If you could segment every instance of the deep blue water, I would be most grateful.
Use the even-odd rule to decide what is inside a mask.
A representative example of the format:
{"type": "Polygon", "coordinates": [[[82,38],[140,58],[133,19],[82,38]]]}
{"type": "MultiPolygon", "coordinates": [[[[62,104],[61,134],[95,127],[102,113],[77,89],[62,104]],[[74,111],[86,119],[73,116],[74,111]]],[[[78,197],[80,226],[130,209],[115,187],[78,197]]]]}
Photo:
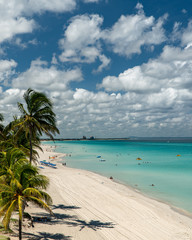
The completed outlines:
{"type": "Polygon", "coordinates": [[[113,176],[114,179],[138,189],[142,192],[150,196],[160,200],[165,201],[170,204],[188,211],[192,214],[192,143],[188,142],[187,143],[159,142],[109,141],[60,141],[56,142],[46,142],[46,144],[56,145],[56,151],[67,153],[72,156],[66,157],[64,161],[68,164],[66,166],[94,171],[108,177],[113,176]],[[137,160],[137,158],[141,158],[143,160],[137,160]],[[101,162],[100,159],[106,160],[101,162]],[[100,154],[101,158],[97,158],[100,154]]]}

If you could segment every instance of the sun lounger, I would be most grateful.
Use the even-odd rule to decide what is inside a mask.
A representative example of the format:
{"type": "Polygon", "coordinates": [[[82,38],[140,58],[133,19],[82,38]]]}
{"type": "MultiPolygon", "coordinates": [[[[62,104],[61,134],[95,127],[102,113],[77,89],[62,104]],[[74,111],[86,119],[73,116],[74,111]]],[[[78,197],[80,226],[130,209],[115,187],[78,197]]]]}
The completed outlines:
{"type": "Polygon", "coordinates": [[[55,166],[57,165],[49,162],[49,165],[51,166],[55,166]]]}
{"type": "Polygon", "coordinates": [[[56,164],[50,163],[51,162],[47,162],[44,160],[39,162],[42,164],[40,165],[50,166],[48,167],[56,168],[56,164]]]}

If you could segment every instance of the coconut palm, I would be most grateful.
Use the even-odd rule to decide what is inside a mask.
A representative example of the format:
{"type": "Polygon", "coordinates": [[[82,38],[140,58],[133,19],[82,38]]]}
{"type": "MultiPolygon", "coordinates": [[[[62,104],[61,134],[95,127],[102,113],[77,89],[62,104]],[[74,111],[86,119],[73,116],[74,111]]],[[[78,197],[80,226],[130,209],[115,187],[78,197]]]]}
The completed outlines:
{"type": "Polygon", "coordinates": [[[0,155],[0,180],[1,184],[3,182],[7,184],[10,184],[12,178],[15,178],[15,174],[17,173],[17,169],[21,167],[23,164],[27,164],[28,162],[24,153],[24,152],[19,149],[15,148],[11,148],[6,152],[1,152],[0,155]]]}
{"type": "Polygon", "coordinates": [[[1,167],[0,186],[0,216],[4,216],[2,222],[6,230],[8,228],[11,216],[13,212],[18,211],[19,213],[19,240],[22,236],[22,222],[24,209],[27,202],[32,202],[38,206],[46,210],[52,214],[52,212],[48,205],[52,203],[51,197],[47,193],[42,190],[47,188],[49,182],[47,177],[39,174],[37,168],[28,163],[27,159],[23,158],[24,156],[20,150],[16,149],[10,151],[6,154],[3,155],[4,159],[8,162],[1,167]]]}
{"type": "Polygon", "coordinates": [[[4,129],[4,127],[2,123],[1,123],[4,119],[3,115],[0,113],[0,140],[2,137],[2,133],[4,129]]]}
{"type": "Polygon", "coordinates": [[[25,131],[26,138],[29,139],[30,151],[30,164],[32,160],[33,146],[33,141],[34,141],[44,133],[52,139],[53,139],[52,133],[53,134],[58,133],[59,135],[59,131],[56,125],[56,117],[54,112],[53,111],[53,105],[49,98],[43,93],[39,92],[37,92],[29,88],[24,94],[24,98],[27,108],[28,109],[25,109],[23,104],[22,103],[18,103],[18,107],[22,115],[19,123],[15,125],[18,129],[17,134],[19,135],[21,131],[25,131]]]}
{"type": "MultiPolygon", "coordinates": [[[[17,132],[19,128],[17,127],[16,129],[15,125],[16,123],[14,120],[13,123],[9,123],[4,129],[2,132],[2,139],[0,139],[0,147],[1,151],[6,151],[13,148],[18,148],[23,151],[28,158],[29,160],[30,154],[30,146],[29,141],[26,137],[26,136],[25,132],[20,130],[18,136],[17,132]],[[14,129],[13,127],[14,125],[14,129]]],[[[40,146],[40,140],[37,135],[36,139],[32,139],[32,144],[34,147],[32,151],[32,157],[33,161],[36,161],[38,156],[39,156],[37,150],[38,149],[42,151],[42,149],[40,146]]]]}

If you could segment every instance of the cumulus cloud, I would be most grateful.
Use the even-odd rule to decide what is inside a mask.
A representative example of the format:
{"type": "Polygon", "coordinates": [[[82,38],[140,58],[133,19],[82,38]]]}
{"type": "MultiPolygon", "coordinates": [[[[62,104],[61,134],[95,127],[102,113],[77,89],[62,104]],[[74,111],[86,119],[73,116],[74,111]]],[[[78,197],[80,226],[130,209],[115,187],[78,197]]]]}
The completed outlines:
{"type": "MultiPolygon", "coordinates": [[[[104,92],[93,93],[85,89],[77,89],[69,94],[68,98],[60,96],[60,101],[62,101],[62,107],[58,108],[59,114],[59,118],[61,130],[65,136],[76,136],[81,137],[84,135],[88,135],[116,137],[128,136],[133,134],[144,135],[148,136],[149,132],[152,128],[154,134],[161,134],[162,129],[167,128],[171,129],[179,125],[179,121],[185,121],[189,116],[183,114],[183,109],[181,112],[181,102],[184,95],[189,102],[190,91],[188,90],[184,93],[173,88],[166,88],[157,93],[139,95],[133,92],[124,94],[116,93],[108,94],[104,92]]],[[[171,131],[166,133],[167,137],[171,131]]]]}
{"type": "Polygon", "coordinates": [[[59,41],[59,45],[62,52],[59,57],[62,62],[71,62],[92,63],[99,59],[101,64],[96,71],[100,71],[109,65],[110,59],[102,53],[102,44],[104,43],[111,45],[111,50],[118,54],[130,57],[132,54],[141,53],[141,48],[144,46],[150,46],[150,50],[154,49],[154,45],[160,44],[166,40],[163,27],[167,14],[157,20],[152,16],[146,18],[143,7],[140,3],[136,7],[138,11],[136,15],[122,15],[118,21],[109,29],[102,30],[101,27],[104,19],[100,16],[96,14],[89,15],[87,14],[75,16],[71,19],[64,33],[64,37],[59,41]]]}
{"type": "Polygon", "coordinates": [[[19,34],[30,33],[35,28],[35,24],[34,20],[28,20],[22,17],[20,17],[16,19],[2,19],[0,16],[0,43],[4,42],[3,41],[11,39],[14,35],[19,34]]]}
{"type": "Polygon", "coordinates": [[[143,7],[141,4],[137,4],[136,8],[138,9],[138,13],[134,15],[122,15],[117,22],[113,25],[111,29],[108,29],[103,32],[102,36],[105,41],[110,44],[112,49],[115,53],[129,57],[133,54],[141,54],[141,47],[148,45],[156,45],[160,44],[166,40],[165,34],[164,32],[163,25],[168,15],[162,17],[157,20],[152,16],[148,17],[144,15],[143,7]]]}
{"type": "Polygon", "coordinates": [[[129,69],[122,73],[117,77],[113,76],[108,76],[104,78],[102,84],[97,86],[102,87],[104,87],[106,91],[127,91],[140,92],[144,92],[148,93],[159,89],[159,84],[156,83],[153,78],[144,74],[143,75],[142,68],[138,66],[131,69],[129,69]]]}
{"type": "MultiPolygon", "coordinates": [[[[82,88],[78,88],[75,90],[71,90],[68,88],[56,88],[54,89],[50,88],[49,83],[41,88],[41,85],[36,85],[37,89],[47,93],[54,103],[54,109],[57,115],[60,130],[63,137],[82,137],[83,135],[90,136],[92,135],[102,137],[126,137],[131,135],[148,136],[149,132],[155,134],[161,135],[162,129],[168,129],[165,131],[167,136],[171,133],[173,137],[175,126],[179,131],[180,122],[184,122],[187,128],[187,121],[189,124],[189,114],[191,107],[192,93],[189,89],[163,88],[158,92],[152,92],[148,94],[144,94],[135,92],[127,92],[123,94],[118,92],[108,93],[103,91],[93,92],[82,88]],[[184,110],[182,106],[185,106],[185,112],[184,110]]],[[[15,104],[18,101],[22,100],[22,96],[25,89],[14,87],[14,88],[7,90],[1,94],[0,101],[0,106],[4,106],[4,112],[7,108],[13,113],[18,113],[15,104]]]]}
{"type": "Polygon", "coordinates": [[[8,124],[11,121],[13,120],[13,115],[18,115],[19,113],[16,103],[21,100],[22,96],[24,92],[18,89],[13,89],[11,88],[4,91],[1,91],[0,98],[0,113],[4,115],[5,119],[4,125],[8,124]]]}
{"type": "Polygon", "coordinates": [[[140,93],[159,92],[163,88],[167,88],[171,87],[178,88],[192,88],[192,79],[191,75],[192,69],[192,49],[183,49],[176,47],[169,46],[165,46],[162,53],[158,59],[151,60],[147,63],[129,69],[118,75],[118,77],[114,76],[108,76],[104,78],[102,82],[98,87],[103,88],[108,91],[131,91],[140,93]]]}
{"type": "Polygon", "coordinates": [[[12,86],[13,88],[26,89],[29,87],[40,90],[44,90],[45,89],[54,91],[54,90],[58,89],[62,90],[62,91],[67,89],[68,85],[71,81],[81,81],[82,79],[82,75],[81,70],[77,68],[75,69],[63,71],[64,70],[59,70],[54,66],[47,67],[48,62],[38,59],[34,61],[32,61],[30,68],[26,71],[22,73],[16,78],[12,80],[12,86]]]}
{"type": "Polygon", "coordinates": [[[34,20],[29,17],[34,14],[38,14],[42,13],[46,11],[57,12],[64,12],[73,10],[76,6],[76,0],[37,0],[39,1],[31,0],[1,0],[0,3],[0,43],[4,42],[4,41],[12,39],[14,36],[18,34],[31,33],[37,25],[34,20]]]}
{"type": "MultiPolygon", "coordinates": [[[[123,126],[131,127],[131,131],[135,135],[140,135],[147,136],[152,129],[154,134],[169,136],[172,135],[178,136],[174,132],[174,128],[176,128],[187,136],[188,134],[186,129],[192,129],[190,123],[191,123],[190,116],[192,104],[192,49],[170,46],[165,46],[160,56],[156,59],[151,59],[146,63],[126,70],[118,76],[108,76],[104,78],[102,82],[98,87],[101,88],[108,92],[108,98],[114,96],[115,98],[111,98],[106,108],[110,112],[103,114],[110,117],[106,127],[109,129],[109,126],[118,126],[118,130],[123,135],[123,126]],[[119,100],[117,98],[120,90],[121,94],[119,100]],[[136,127],[133,132],[134,125],[136,127]],[[160,131],[164,131],[162,135],[160,131]],[[181,126],[181,121],[184,124],[181,126]],[[112,123],[110,120],[112,117],[112,123]]],[[[93,109],[97,109],[96,105],[93,109]]]]}
{"type": "Polygon", "coordinates": [[[96,14],[92,15],[84,14],[86,15],[79,15],[75,17],[72,18],[69,25],[65,31],[64,36],[64,38],[60,40],[60,46],[64,51],[64,53],[60,56],[61,60],[66,61],[67,59],[77,55],[76,52],[80,52],[83,47],[83,49],[90,47],[95,48],[93,47],[100,37],[100,27],[103,21],[103,18],[96,14]],[[67,53],[66,54],[65,50],[69,49],[67,53]]]}
{"type": "MultiPolygon", "coordinates": [[[[89,136],[93,135],[101,137],[122,137],[126,137],[132,135],[146,136],[151,135],[177,136],[174,129],[180,131],[187,136],[190,127],[190,115],[192,104],[192,82],[190,74],[192,69],[192,50],[170,46],[166,46],[163,50],[162,54],[156,59],[152,59],[146,63],[129,69],[113,79],[109,79],[105,86],[103,81],[103,87],[110,92],[103,91],[93,92],[82,88],[78,88],[74,90],[70,89],[69,85],[71,81],[77,81],[82,78],[80,70],[75,70],[68,72],[59,70],[55,66],[48,66],[48,63],[39,59],[31,63],[31,67],[26,71],[13,80],[12,89],[7,90],[1,94],[0,103],[1,107],[0,112],[5,112],[5,108],[13,113],[17,113],[17,109],[14,104],[21,98],[23,93],[29,86],[33,88],[47,93],[53,101],[58,119],[59,126],[62,136],[67,137],[81,137],[85,135],[89,136]],[[173,56],[176,56],[174,60],[173,56]]],[[[8,65],[3,69],[9,69],[9,64],[8,65]]]]}
{"type": "Polygon", "coordinates": [[[26,5],[26,11],[34,13],[40,13],[45,11],[58,12],[64,12],[73,10],[76,6],[76,0],[41,0],[35,1],[37,0],[29,0],[27,4],[26,5]]]}
{"type": "Polygon", "coordinates": [[[96,14],[90,15],[87,14],[83,15],[79,15],[71,19],[69,24],[64,33],[64,38],[60,39],[59,44],[63,52],[59,57],[62,62],[74,62],[87,63],[91,63],[95,62],[97,58],[101,61],[101,64],[96,71],[100,71],[104,68],[110,63],[110,59],[105,56],[102,52],[100,44],[101,32],[100,26],[103,22],[103,18],[96,14]]]}
{"type": "Polygon", "coordinates": [[[17,65],[17,63],[13,60],[0,60],[0,81],[1,83],[4,82],[4,85],[8,85],[7,84],[8,79],[14,75],[15,73],[15,68],[17,65]]]}
{"type": "Polygon", "coordinates": [[[188,26],[186,29],[184,29],[181,39],[182,46],[186,46],[184,47],[188,48],[192,46],[192,21],[189,21],[188,26]]]}

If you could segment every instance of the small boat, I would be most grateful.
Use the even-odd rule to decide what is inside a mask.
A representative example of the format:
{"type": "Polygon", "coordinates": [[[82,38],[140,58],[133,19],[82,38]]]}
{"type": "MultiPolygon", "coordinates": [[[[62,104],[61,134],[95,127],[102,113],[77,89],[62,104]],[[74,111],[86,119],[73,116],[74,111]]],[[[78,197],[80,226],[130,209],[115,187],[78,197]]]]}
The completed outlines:
{"type": "Polygon", "coordinates": [[[141,158],[137,158],[136,160],[143,160],[141,158]]]}
{"type": "Polygon", "coordinates": [[[101,156],[97,156],[97,158],[101,158],[101,156]]]}

